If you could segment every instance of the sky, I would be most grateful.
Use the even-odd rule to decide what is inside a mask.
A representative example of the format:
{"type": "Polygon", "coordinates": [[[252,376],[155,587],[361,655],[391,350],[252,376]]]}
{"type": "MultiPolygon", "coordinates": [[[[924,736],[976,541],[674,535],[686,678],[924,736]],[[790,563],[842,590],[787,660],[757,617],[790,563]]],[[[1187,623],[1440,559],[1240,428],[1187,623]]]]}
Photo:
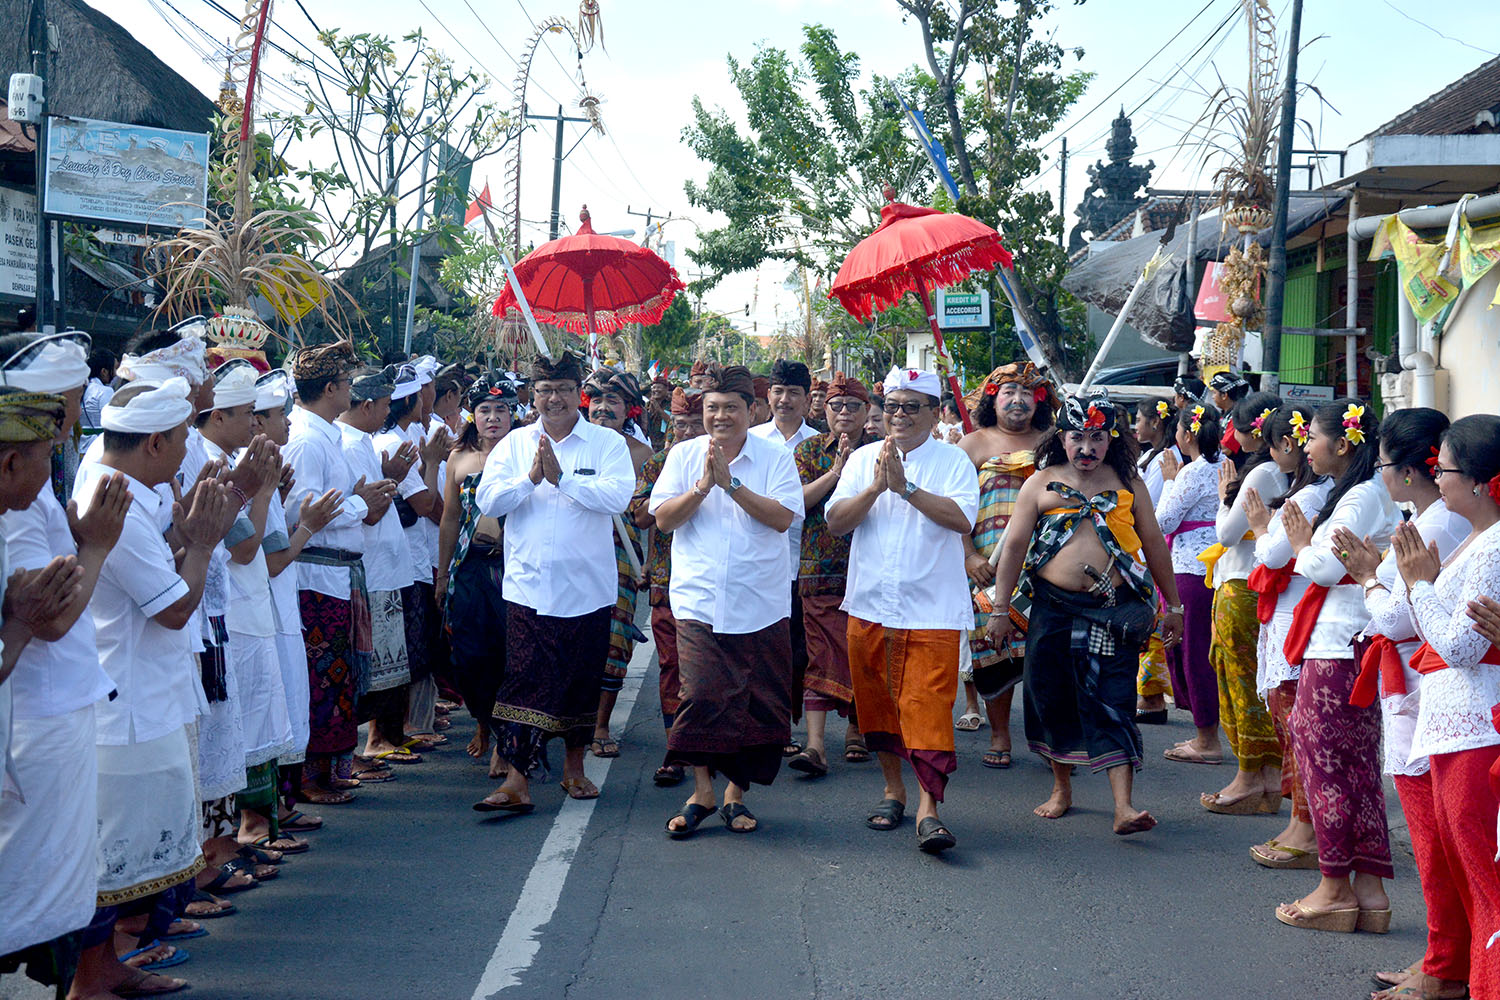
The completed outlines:
{"type": "MultiPolygon", "coordinates": [[[[672,214],[663,236],[676,245],[675,264],[688,280],[697,274],[686,253],[698,230],[723,223],[688,203],[683,184],[705,179],[706,167],[681,140],[694,97],[743,117],[726,68],[726,56],[748,61],[759,44],[796,49],[806,23],[831,26],[845,50],[859,54],[864,72],[892,76],[924,58],[917,25],[903,20],[896,0],[746,0],[736,3],[677,0],[601,0],[604,42],[583,56],[587,91],[601,97],[606,135],[589,134],[563,164],[561,213],[570,226],[585,202],[598,232],[633,229],[639,241],[645,222],[628,211],[672,214]]],[[[1060,0],[1040,28],[1064,48],[1084,50],[1065,64],[1096,74],[1080,101],[1045,143],[1046,167],[1027,185],[1058,193],[1060,138],[1068,141],[1067,205],[1076,207],[1087,183],[1086,168],[1102,158],[1110,122],[1123,106],[1133,116],[1138,162],[1155,161],[1152,185],[1165,188],[1205,186],[1214,166],[1186,135],[1202,114],[1220,78],[1237,85],[1245,75],[1247,34],[1239,0],[1089,0],[1081,5],[1060,0]]],[[[1306,0],[1299,76],[1319,89],[1298,107],[1313,135],[1298,135],[1298,146],[1337,151],[1494,56],[1500,45],[1500,5],[1447,0],[1306,0]]],[[[307,51],[316,44],[308,15],[324,28],[400,35],[419,27],[460,66],[472,66],[493,79],[489,98],[507,108],[520,55],[539,21],[554,15],[576,20],[577,3],[563,0],[301,0],[275,0],[270,38],[287,49],[307,51]]],[[[236,27],[220,9],[243,9],[244,0],[86,0],[112,17],[210,97],[217,96],[224,65],[195,51],[231,39],[236,27]]],[[[703,305],[765,335],[798,311],[782,265],[766,265],[759,273],[731,276],[706,294],[703,305]]],[[[532,113],[555,114],[559,102],[577,116],[576,54],[566,36],[548,35],[534,57],[527,103],[532,113]]],[[[543,121],[521,137],[524,240],[545,240],[551,197],[553,126],[543,121]]],[[[504,187],[504,152],[475,166],[475,190],[488,180],[497,203],[504,187]]],[[[295,72],[288,59],[272,50],[266,71],[284,82],[295,72]]],[[[278,83],[266,91],[272,106],[291,107],[291,95],[278,83]]],[[[1289,0],[1271,0],[1283,33],[1291,26],[1289,0]]],[[[581,126],[568,125],[567,149],[582,135],[581,126]]],[[[1294,186],[1304,186],[1305,171],[1294,170],[1294,186]]],[[[1335,179],[1334,160],[1328,160],[1325,180],[1335,179]]]]}

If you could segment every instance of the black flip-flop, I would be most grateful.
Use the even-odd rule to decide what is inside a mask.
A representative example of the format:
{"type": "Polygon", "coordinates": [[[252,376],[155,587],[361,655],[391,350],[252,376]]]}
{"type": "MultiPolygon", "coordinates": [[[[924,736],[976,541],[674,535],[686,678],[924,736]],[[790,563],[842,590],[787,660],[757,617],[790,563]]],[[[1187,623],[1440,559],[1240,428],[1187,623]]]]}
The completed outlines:
{"type": "Polygon", "coordinates": [[[982,765],[988,768],[999,769],[1009,769],[1012,765],[1012,753],[1010,749],[1002,750],[991,749],[986,751],[982,756],[981,761],[982,765]]]}
{"type": "Polygon", "coordinates": [[[886,798],[882,800],[870,813],[865,822],[870,829],[885,832],[896,829],[901,823],[904,817],[905,804],[898,800],[886,798]],[[888,825],[877,824],[876,819],[886,819],[890,821],[888,825]]]}
{"type": "Polygon", "coordinates": [[[204,891],[223,895],[245,892],[258,888],[261,883],[249,872],[244,870],[245,866],[240,858],[234,858],[219,867],[219,874],[209,883],[203,887],[204,891]],[[232,886],[226,885],[234,875],[242,872],[251,878],[251,882],[238,886],[232,886]]]}
{"type": "Polygon", "coordinates": [[[956,839],[948,829],[942,825],[940,821],[934,817],[929,816],[921,820],[918,826],[918,846],[924,853],[937,854],[956,846],[956,839]]]}
{"type": "Polygon", "coordinates": [[[693,835],[704,820],[709,816],[715,814],[717,810],[711,806],[705,806],[689,802],[679,812],[669,819],[666,828],[667,835],[673,839],[685,839],[693,835]],[[670,824],[672,819],[684,819],[684,826],[679,829],[672,828],[670,824]]]}
{"type": "Polygon", "coordinates": [[[755,826],[747,828],[735,827],[733,824],[735,819],[743,817],[755,821],[757,817],[741,803],[736,802],[727,804],[720,809],[718,813],[724,824],[731,832],[740,834],[753,833],[759,829],[758,820],[755,826]]]}
{"type": "Polygon", "coordinates": [[[686,775],[681,765],[664,765],[656,770],[653,778],[654,784],[658,787],[670,787],[678,785],[684,780],[686,775]]]}
{"type": "Polygon", "coordinates": [[[803,744],[795,741],[790,741],[783,747],[783,757],[793,757],[801,753],[805,748],[803,744]]]}
{"type": "Polygon", "coordinates": [[[1166,709],[1161,709],[1150,711],[1137,711],[1134,716],[1134,720],[1137,724],[1158,725],[1165,725],[1168,721],[1168,713],[1166,709]]]}
{"type": "Polygon", "coordinates": [[[474,811],[483,813],[494,812],[506,812],[514,814],[530,814],[534,809],[534,803],[514,801],[503,804],[492,803],[486,799],[475,803],[472,807],[474,811]]]}
{"type": "Polygon", "coordinates": [[[221,900],[200,889],[195,891],[188,904],[196,902],[222,905],[223,908],[211,912],[194,914],[184,914],[183,919],[198,921],[209,919],[216,919],[231,916],[237,913],[237,907],[227,901],[221,900]]]}

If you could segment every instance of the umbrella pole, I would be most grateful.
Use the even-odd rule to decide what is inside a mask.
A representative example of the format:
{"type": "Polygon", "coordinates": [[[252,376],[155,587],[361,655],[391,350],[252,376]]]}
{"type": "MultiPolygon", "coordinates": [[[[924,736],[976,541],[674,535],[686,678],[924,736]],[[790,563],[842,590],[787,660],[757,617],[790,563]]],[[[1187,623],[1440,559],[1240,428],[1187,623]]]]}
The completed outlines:
{"type": "Polygon", "coordinates": [[[503,267],[506,272],[510,286],[518,304],[530,333],[542,357],[551,360],[552,355],[541,333],[533,315],[518,277],[515,271],[514,265],[504,248],[497,245],[503,267]]]}
{"type": "Polygon", "coordinates": [[[595,310],[592,295],[592,278],[586,276],[583,280],[583,286],[589,361],[591,370],[597,370],[600,366],[597,348],[598,335],[595,326],[595,310]]]}
{"type": "Polygon", "coordinates": [[[936,319],[935,314],[926,285],[922,278],[914,273],[915,285],[933,334],[937,353],[937,362],[941,374],[947,381],[952,392],[966,434],[973,430],[973,424],[963,397],[962,389],[956,377],[951,371],[943,338],[936,319]]]}
{"type": "Polygon", "coordinates": [[[1123,328],[1128,314],[1139,298],[1149,280],[1171,255],[1163,256],[1159,247],[1151,260],[1147,262],[1100,347],[1079,388],[1079,395],[1085,394],[1091,385],[1103,362],[1123,328]]]}

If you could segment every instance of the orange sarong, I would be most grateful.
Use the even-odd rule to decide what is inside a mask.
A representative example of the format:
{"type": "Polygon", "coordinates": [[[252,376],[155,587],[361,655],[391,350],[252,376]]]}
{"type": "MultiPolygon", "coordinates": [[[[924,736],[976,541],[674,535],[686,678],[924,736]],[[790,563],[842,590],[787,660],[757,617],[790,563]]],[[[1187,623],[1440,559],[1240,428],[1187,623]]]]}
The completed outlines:
{"type": "Polygon", "coordinates": [[[848,622],[848,651],[856,712],[868,746],[873,750],[900,754],[913,763],[919,782],[941,802],[946,776],[956,768],[953,710],[957,695],[960,630],[909,630],[890,628],[850,616],[848,622]]]}

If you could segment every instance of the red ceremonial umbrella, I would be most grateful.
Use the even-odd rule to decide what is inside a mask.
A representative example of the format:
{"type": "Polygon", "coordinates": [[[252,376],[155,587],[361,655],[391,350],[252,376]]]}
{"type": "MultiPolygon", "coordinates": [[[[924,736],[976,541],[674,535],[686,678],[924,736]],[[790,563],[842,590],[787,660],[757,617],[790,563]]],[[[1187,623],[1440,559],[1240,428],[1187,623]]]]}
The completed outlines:
{"type": "MultiPolygon", "coordinates": [[[[613,333],[630,323],[657,324],[679,290],[685,289],[674,268],[652,250],[622,238],[594,233],[586,205],[581,214],[581,226],[575,234],[544,243],[515,264],[515,272],[537,321],[561,327],[583,336],[613,333]]],[[[497,317],[520,309],[508,284],[492,306],[497,317]]]]}
{"type": "Polygon", "coordinates": [[[882,223],[850,252],[834,281],[829,294],[860,321],[895,304],[907,291],[915,291],[923,304],[935,339],[939,368],[949,383],[966,430],[972,426],[957,378],[950,371],[942,335],[935,318],[928,287],[953,285],[978,270],[1012,266],[1012,256],[995,230],[969,217],[894,201],[894,190],[888,186],[883,190],[888,202],[881,210],[882,223]]]}

